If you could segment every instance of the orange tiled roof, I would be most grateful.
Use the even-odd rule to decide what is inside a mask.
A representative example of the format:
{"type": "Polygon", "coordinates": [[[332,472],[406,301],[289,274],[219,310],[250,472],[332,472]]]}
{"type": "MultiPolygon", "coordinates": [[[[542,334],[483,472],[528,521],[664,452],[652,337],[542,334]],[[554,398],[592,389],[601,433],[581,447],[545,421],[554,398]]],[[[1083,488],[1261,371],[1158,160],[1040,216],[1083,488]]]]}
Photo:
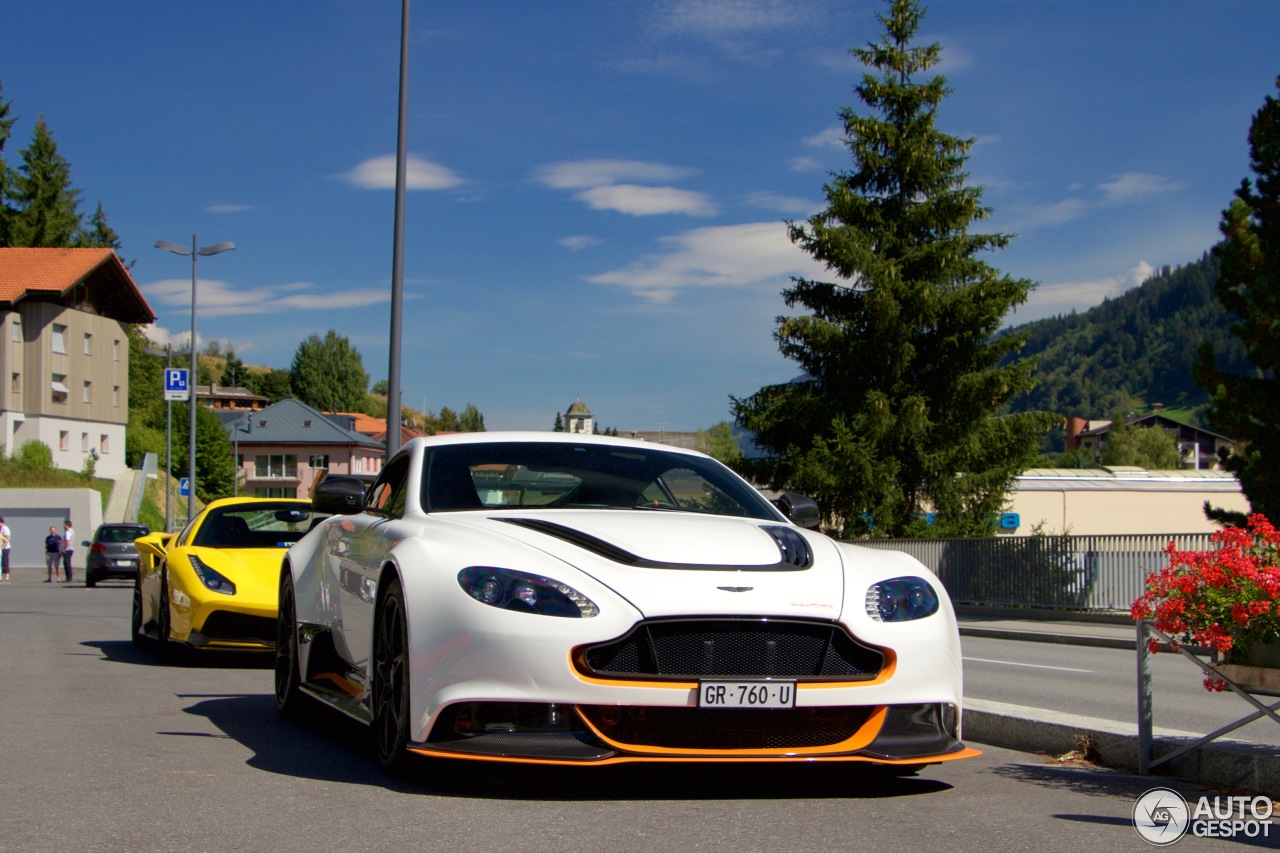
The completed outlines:
{"type": "Polygon", "coordinates": [[[30,296],[61,297],[77,285],[86,284],[97,292],[90,297],[92,301],[105,303],[107,316],[129,322],[153,322],[156,317],[113,249],[106,248],[0,248],[0,305],[12,305],[30,296]]]}

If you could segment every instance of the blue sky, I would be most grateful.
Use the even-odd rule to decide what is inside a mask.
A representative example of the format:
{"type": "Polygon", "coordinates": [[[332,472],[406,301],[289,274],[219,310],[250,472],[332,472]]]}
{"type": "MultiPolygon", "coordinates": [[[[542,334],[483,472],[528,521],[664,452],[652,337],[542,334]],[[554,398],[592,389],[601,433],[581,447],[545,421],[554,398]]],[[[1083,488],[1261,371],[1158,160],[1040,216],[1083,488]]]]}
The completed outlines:
{"type": "MultiPolygon", "coordinates": [[[[579,397],[602,426],[693,431],[730,418],[729,399],[795,375],[771,337],[789,275],[822,275],[786,238],[783,222],[820,210],[828,173],[851,166],[835,116],[842,104],[862,108],[852,90],[861,71],[847,50],[879,38],[881,2],[818,0],[698,0],[414,3],[411,22],[403,369],[403,402],[415,408],[479,406],[490,429],[545,429],[579,397]]],[[[355,344],[373,381],[387,376],[400,14],[399,0],[220,1],[0,3],[0,83],[19,120],[4,156],[14,166],[38,115],[47,120],[89,212],[100,199],[157,317],[156,340],[185,340],[190,328],[190,264],[152,244],[233,241],[238,249],[200,261],[199,338],[231,344],[245,362],[287,368],[301,340],[334,328],[355,344]]],[[[944,44],[942,70],[954,91],[939,112],[941,130],[976,139],[968,169],[994,216],[980,227],[1019,235],[991,263],[1040,286],[1012,323],[1089,307],[1138,283],[1152,270],[1195,260],[1216,241],[1218,218],[1247,170],[1247,125],[1280,74],[1280,5],[1273,1],[936,0],[925,17],[921,38],[944,44]]]]}

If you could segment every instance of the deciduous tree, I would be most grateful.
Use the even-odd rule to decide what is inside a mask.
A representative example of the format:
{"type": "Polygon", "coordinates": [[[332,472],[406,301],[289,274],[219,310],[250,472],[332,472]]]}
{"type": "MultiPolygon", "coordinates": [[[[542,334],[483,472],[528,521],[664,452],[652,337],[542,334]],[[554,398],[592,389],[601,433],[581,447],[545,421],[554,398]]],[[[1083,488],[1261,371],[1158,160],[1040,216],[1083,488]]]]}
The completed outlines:
{"type": "Polygon", "coordinates": [[[1009,399],[1032,385],[1030,363],[1000,360],[1023,345],[1019,335],[995,336],[1009,310],[1025,301],[1034,283],[1000,274],[982,258],[1010,242],[1006,234],[970,234],[967,227],[990,213],[981,203],[981,188],[967,185],[965,165],[972,140],[947,135],[936,128],[936,112],[949,90],[943,76],[919,77],[939,62],[941,46],[913,44],[924,11],[915,0],[895,0],[879,19],[885,28],[881,40],[851,52],[869,69],[854,90],[869,111],[865,116],[845,107],[840,113],[854,166],[826,184],[827,207],[805,223],[790,223],[791,240],[831,270],[831,282],[797,278],[783,294],[787,307],[807,309],[805,315],[780,317],[775,336],[783,354],[801,365],[803,378],[732,401],[737,424],[751,431],[767,456],[742,467],[759,480],[808,492],[823,506],[826,522],[847,535],[901,536],[924,532],[923,513],[936,513],[936,534],[991,533],[1012,479],[1037,456],[1036,437],[1050,420],[1040,414],[998,415],[1009,399]]]}
{"type": "Polygon", "coordinates": [[[299,400],[321,411],[360,411],[364,405],[369,378],[363,367],[362,357],[346,338],[330,328],[323,339],[313,333],[299,345],[290,368],[290,382],[293,394],[299,400]]]}

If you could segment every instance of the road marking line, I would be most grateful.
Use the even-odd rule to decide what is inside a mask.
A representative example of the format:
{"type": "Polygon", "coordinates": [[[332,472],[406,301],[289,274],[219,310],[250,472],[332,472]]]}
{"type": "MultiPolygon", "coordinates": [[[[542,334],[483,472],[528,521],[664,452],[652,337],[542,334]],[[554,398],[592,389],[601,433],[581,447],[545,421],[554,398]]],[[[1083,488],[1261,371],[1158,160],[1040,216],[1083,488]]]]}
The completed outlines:
{"type": "Polygon", "coordinates": [[[1091,670],[1042,665],[977,658],[964,657],[964,661],[978,662],[1016,666],[1045,669],[1051,670],[1091,674],[1095,672],[1091,670]]]}

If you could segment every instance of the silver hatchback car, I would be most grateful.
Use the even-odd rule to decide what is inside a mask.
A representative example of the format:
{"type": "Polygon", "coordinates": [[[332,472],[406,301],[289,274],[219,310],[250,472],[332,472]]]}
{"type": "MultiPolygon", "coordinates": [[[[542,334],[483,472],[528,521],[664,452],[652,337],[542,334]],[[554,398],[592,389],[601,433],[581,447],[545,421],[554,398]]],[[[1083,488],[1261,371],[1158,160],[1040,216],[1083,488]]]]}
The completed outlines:
{"type": "Polygon", "coordinates": [[[93,588],[99,581],[109,579],[133,579],[137,578],[139,555],[133,540],[151,533],[147,526],[135,523],[107,523],[99,526],[90,542],[83,543],[88,549],[85,572],[85,587],[93,588]]]}

